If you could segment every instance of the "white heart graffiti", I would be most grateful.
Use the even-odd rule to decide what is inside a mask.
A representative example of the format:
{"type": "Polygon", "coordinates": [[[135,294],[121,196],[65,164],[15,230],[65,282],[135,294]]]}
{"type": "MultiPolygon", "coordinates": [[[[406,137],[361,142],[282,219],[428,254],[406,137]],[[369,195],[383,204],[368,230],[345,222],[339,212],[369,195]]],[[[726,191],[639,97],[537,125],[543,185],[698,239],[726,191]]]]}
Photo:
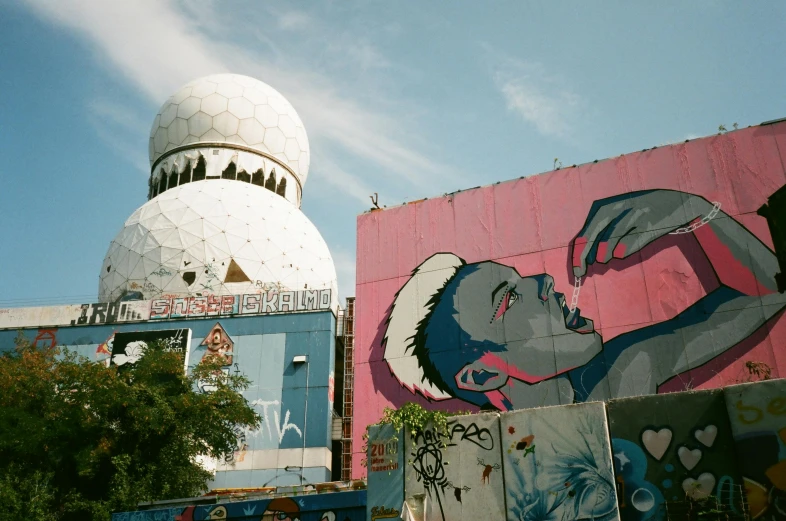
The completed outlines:
{"type": "Polygon", "coordinates": [[[658,462],[663,456],[667,450],[672,440],[672,431],[668,428],[663,428],[656,432],[656,431],[649,429],[644,431],[641,437],[642,443],[646,449],[658,462]]]}
{"type": "Polygon", "coordinates": [[[716,483],[716,478],[711,474],[706,472],[699,475],[698,479],[689,478],[685,479],[682,485],[686,495],[696,500],[703,499],[709,496],[712,492],[716,483]]]}
{"type": "Polygon", "coordinates": [[[683,466],[688,470],[692,470],[698,463],[702,456],[702,453],[700,449],[695,449],[691,450],[684,446],[680,446],[677,452],[678,457],[683,466]]]}
{"type": "Polygon", "coordinates": [[[717,433],[717,427],[714,425],[709,425],[703,429],[697,429],[694,434],[695,438],[701,443],[707,447],[711,447],[716,439],[717,433]]]}

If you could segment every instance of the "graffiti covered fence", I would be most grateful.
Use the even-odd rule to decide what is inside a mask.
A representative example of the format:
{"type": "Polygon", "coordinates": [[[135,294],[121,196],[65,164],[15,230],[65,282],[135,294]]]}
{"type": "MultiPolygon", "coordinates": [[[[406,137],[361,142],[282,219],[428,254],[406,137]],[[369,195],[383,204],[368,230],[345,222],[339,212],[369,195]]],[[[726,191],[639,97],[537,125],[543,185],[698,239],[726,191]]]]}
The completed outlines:
{"type": "Polygon", "coordinates": [[[781,379],[730,386],[724,389],[654,395],[588,403],[453,417],[444,432],[428,426],[416,433],[393,432],[389,425],[371,427],[369,434],[369,480],[367,520],[398,518],[409,505],[430,520],[454,521],[482,519],[520,521],[574,520],[631,521],[748,521],[754,519],[786,521],[786,380],[781,379]]]}

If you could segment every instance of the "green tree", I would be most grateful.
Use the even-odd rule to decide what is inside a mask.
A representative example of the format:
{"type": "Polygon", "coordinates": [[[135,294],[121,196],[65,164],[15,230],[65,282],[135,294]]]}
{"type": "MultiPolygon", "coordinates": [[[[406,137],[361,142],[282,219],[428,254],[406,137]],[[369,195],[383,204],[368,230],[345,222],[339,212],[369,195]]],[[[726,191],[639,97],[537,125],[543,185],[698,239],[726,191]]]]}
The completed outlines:
{"type": "Polygon", "coordinates": [[[247,377],[221,373],[221,360],[206,358],[190,374],[185,376],[181,357],[152,345],[133,368],[124,370],[95,363],[69,352],[34,348],[20,337],[15,348],[0,355],[0,499],[0,520],[10,519],[80,521],[108,519],[111,511],[135,509],[138,502],[194,496],[206,490],[211,474],[198,463],[198,456],[220,459],[234,452],[237,442],[236,429],[257,429],[262,421],[239,392],[249,386],[247,377]],[[197,382],[215,389],[208,393],[197,392],[197,382]]]}

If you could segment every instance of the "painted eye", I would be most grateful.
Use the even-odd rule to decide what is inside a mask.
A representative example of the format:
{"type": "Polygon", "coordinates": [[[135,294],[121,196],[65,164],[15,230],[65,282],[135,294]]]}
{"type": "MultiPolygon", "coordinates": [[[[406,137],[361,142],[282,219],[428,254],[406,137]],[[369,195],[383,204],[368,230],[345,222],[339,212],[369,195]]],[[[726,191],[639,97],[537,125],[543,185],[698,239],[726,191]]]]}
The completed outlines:
{"type": "Polygon", "coordinates": [[[495,313],[494,320],[498,320],[502,318],[507,310],[517,301],[519,297],[513,290],[509,290],[505,295],[500,303],[498,308],[495,313]]]}

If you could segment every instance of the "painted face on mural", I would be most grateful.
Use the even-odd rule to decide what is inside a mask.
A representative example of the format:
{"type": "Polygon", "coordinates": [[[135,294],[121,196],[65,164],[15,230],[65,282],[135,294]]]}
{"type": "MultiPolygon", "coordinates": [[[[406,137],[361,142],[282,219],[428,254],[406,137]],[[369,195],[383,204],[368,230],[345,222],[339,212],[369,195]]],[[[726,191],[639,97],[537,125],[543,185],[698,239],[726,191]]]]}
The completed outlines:
{"type": "Polygon", "coordinates": [[[469,264],[453,253],[438,253],[422,261],[396,295],[389,314],[382,343],[388,367],[403,386],[432,400],[457,398],[476,405],[503,410],[549,404],[603,399],[653,393],[672,377],[706,363],[742,341],[786,307],[786,297],[776,291],[777,260],[771,250],[743,226],[720,210],[721,203],[712,203],[699,196],[671,190],[650,190],[621,194],[594,202],[580,231],[571,242],[572,277],[603,277],[607,270],[598,268],[639,254],[646,246],[671,243],[658,241],[668,235],[691,234],[705,257],[686,255],[686,259],[708,259],[718,283],[717,288],[664,322],[653,322],[612,337],[604,343],[594,329],[594,323],[566,305],[565,295],[555,291],[553,278],[547,274],[522,277],[514,268],[491,261],[469,264]]]}
{"type": "Polygon", "coordinates": [[[275,498],[267,505],[266,509],[261,518],[262,521],[295,521],[299,519],[299,514],[300,512],[298,504],[290,498],[275,498]]]}
{"type": "MultiPolygon", "coordinates": [[[[579,308],[569,311],[564,294],[555,291],[553,278],[546,274],[522,277],[511,267],[492,262],[464,265],[446,286],[425,328],[428,359],[440,375],[428,375],[439,379],[457,395],[467,397],[468,393],[485,393],[513,384],[510,379],[527,384],[534,384],[584,364],[601,350],[602,340],[594,330],[592,321],[581,316],[579,308]]],[[[484,401],[479,397],[474,397],[473,402],[484,401]]]]}

